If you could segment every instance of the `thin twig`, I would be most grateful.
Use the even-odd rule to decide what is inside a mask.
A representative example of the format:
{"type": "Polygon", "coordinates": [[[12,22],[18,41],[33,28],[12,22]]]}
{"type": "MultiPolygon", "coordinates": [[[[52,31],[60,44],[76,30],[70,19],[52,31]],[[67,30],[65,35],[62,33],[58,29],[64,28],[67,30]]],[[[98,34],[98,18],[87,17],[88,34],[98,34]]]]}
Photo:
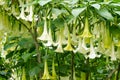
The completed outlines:
{"type": "Polygon", "coordinates": [[[120,63],[119,63],[117,71],[116,80],[119,80],[120,68],[120,63]]]}
{"type": "Polygon", "coordinates": [[[109,80],[112,76],[117,70],[118,69],[113,69],[107,77],[106,80],[109,80]]]}

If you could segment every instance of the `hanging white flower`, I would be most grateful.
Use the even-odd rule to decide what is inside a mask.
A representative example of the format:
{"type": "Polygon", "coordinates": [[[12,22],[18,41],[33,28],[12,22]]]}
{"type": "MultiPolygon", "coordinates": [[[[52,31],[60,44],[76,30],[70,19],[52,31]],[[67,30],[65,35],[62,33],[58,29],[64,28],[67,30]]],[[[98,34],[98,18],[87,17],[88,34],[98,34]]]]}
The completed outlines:
{"type": "Polygon", "coordinates": [[[21,12],[19,16],[15,18],[20,19],[27,20],[27,19],[24,12],[24,6],[21,7],[21,12]]]}
{"type": "Polygon", "coordinates": [[[47,43],[44,43],[43,41],[44,46],[49,46],[49,47],[53,45],[54,45],[54,43],[52,37],[51,28],[49,26],[49,31],[47,43]]]}
{"type": "Polygon", "coordinates": [[[33,6],[31,4],[29,11],[30,9],[29,13],[30,12],[28,16],[26,16],[26,20],[29,21],[31,21],[32,23],[33,19],[33,6]]]}
{"type": "Polygon", "coordinates": [[[81,38],[79,38],[79,43],[78,43],[78,47],[73,51],[75,54],[76,52],[83,53],[84,55],[89,52],[89,48],[86,47],[85,43],[84,43],[84,41],[82,41],[82,39],[81,38]],[[82,46],[82,44],[84,45],[82,46]],[[83,42],[83,43],[82,42],[83,42]],[[84,46],[84,47],[83,47],[84,46]]]}
{"type": "Polygon", "coordinates": [[[75,28],[77,27],[73,27],[73,33],[71,35],[72,40],[71,38],[72,43],[74,46],[78,44],[78,37],[76,35],[76,29],[75,28]]]}
{"type": "Polygon", "coordinates": [[[95,51],[93,43],[93,40],[91,38],[90,43],[90,54],[87,56],[91,59],[93,59],[97,57],[96,51],[95,51]]]}
{"type": "Polygon", "coordinates": [[[71,44],[71,41],[70,32],[68,32],[68,42],[65,48],[64,49],[64,50],[69,51],[73,51],[74,50],[71,44]]]}
{"type": "Polygon", "coordinates": [[[45,18],[44,25],[44,29],[42,35],[39,37],[37,38],[40,40],[45,41],[49,40],[49,35],[47,29],[47,22],[45,18]]]}
{"type": "Polygon", "coordinates": [[[82,41],[82,46],[85,50],[89,50],[90,49],[86,46],[85,39],[84,37],[82,41]]]}
{"type": "Polygon", "coordinates": [[[63,50],[62,45],[64,41],[63,42],[64,38],[63,33],[63,28],[60,28],[60,31],[57,33],[58,41],[54,46],[57,46],[57,49],[54,51],[57,52],[63,53],[63,50]]]}

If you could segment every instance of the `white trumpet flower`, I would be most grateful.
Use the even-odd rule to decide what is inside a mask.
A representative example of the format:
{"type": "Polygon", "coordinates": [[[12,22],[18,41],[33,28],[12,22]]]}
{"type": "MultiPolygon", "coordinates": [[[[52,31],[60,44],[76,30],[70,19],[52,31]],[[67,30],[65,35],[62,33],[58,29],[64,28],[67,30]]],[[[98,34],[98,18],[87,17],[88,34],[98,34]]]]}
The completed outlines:
{"type": "Polygon", "coordinates": [[[50,46],[54,45],[54,43],[52,37],[51,28],[49,28],[49,31],[47,43],[43,43],[45,47],[46,46],[50,46]]]}
{"type": "Polygon", "coordinates": [[[64,39],[63,36],[64,38],[63,33],[63,29],[61,28],[59,32],[58,41],[56,44],[57,48],[55,51],[56,52],[64,53],[63,52],[62,44],[64,43],[62,43],[64,39]]]}
{"type": "Polygon", "coordinates": [[[83,38],[82,42],[82,46],[85,50],[89,50],[89,47],[88,49],[85,42],[85,38],[83,38]]]}
{"type": "Polygon", "coordinates": [[[76,35],[76,31],[74,26],[73,28],[73,32],[71,36],[72,37],[71,42],[72,40],[73,45],[77,45],[78,43],[78,39],[76,35]]]}
{"type": "Polygon", "coordinates": [[[49,40],[49,35],[47,29],[47,22],[45,18],[44,25],[44,29],[42,35],[39,37],[37,38],[40,40],[45,41],[49,40]]]}
{"type": "Polygon", "coordinates": [[[19,16],[15,18],[19,19],[22,18],[20,19],[27,20],[25,16],[24,9],[23,5],[21,8],[21,12],[19,16]]]}
{"type": "Polygon", "coordinates": [[[33,18],[33,6],[31,4],[29,11],[30,9],[29,13],[30,12],[28,16],[26,16],[27,19],[25,20],[30,21],[32,22],[33,18]]]}
{"type": "Polygon", "coordinates": [[[15,7],[15,5],[12,5],[11,8],[12,8],[12,12],[11,12],[14,16],[19,15],[19,14],[20,13],[16,12],[15,7]]]}
{"type": "Polygon", "coordinates": [[[77,46],[76,50],[73,51],[74,53],[79,52],[79,53],[83,53],[84,55],[89,52],[89,49],[86,49],[82,47],[82,40],[83,39],[79,38],[78,48],[77,46]]]}
{"type": "Polygon", "coordinates": [[[90,41],[90,54],[87,56],[91,59],[93,59],[97,57],[97,56],[96,52],[94,48],[92,38],[90,41]]]}
{"type": "Polygon", "coordinates": [[[68,41],[67,45],[64,49],[64,50],[69,51],[73,51],[74,50],[71,44],[71,41],[70,32],[68,32],[68,41]]]}

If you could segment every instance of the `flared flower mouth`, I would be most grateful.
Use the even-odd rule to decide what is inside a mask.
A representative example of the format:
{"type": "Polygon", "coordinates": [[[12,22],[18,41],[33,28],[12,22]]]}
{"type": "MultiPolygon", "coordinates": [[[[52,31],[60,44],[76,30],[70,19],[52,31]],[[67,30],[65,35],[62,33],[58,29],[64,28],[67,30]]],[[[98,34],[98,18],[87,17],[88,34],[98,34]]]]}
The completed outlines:
{"type": "Polygon", "coordinates": [[[55,69],[55,64],[54,59],[53,57],[52,66],[52,77],[51,78],[52,80],[56,80],[57,79],[57,75],[55,69]]]}
{"type": "Polygon", "coordinates": [[[51,78],[51,77],[48,70],[47,60],[45,58],[44,67],[44,72],[42,78],[44,80],[48,80],[49,79],[50,80],[51,78]]]}
{"type": "Polygon", "coordinates": [[[89,30],[89,25],[88,18],[86,16],[85,22],[85,26],[82,34],[81,37],[86,38],[91,38],[92,36],[92,35],[89,30]]]}
{"type": "Polygon", "coordinates": [[[43,42],[43,45],[46,46],[50,47],[51,46],[56,44],[54,43],[52,37],[51,28],[49,26],[49,30],[48,39],[46,43],[43,42]]]}
{"type": "Polygon", "coordinates": [[[44,22],[44,27],[42,35],[39,37],[37,38],[40,40],[45,41],[49,40],[49,35],[47,29],[47,23],[46,18],[44,22]]]}
{"type": "Polygon", "coordinates": [[[82,55],[87,55],[85,54],[89,52],[89,48],[87,48],[85,43],[84,38],[83,40],[80,36],[78,46],[73,52],[75,53],[78,52],[84,54],[82,55]]]}
{"type": "Polygon", "coordinates": [[[90,54],[87,56],[91,59],[93,59],[97,57],[96,51],[95,51],[92,39],[90,41],[90,54]]]}
{"type": "Polygon", "coordinates": [[[24,10],[25,7],[21,7],[21,12],[19,16],[15,18],[20,19],[27,20],[25,15],[24,10]]]}
{"type": "Polygon", "coordinates": [[[65,37],[63,34],[64,34],[63,31],[64,33],[64,28],[60,28],[60,32],[59,30],[57,34],[56,33],[57,39],[57,43],[56,43],[53,45],[58,47],[57,48],[55,51],[56,52],[63,53],[64,52],[62,46],[64,44],[66,44],[65,37]]]}
{"type": "MultiPolygon", "coordinates": [[[[104,48],[110,48],[112,42],[110,33],[109,28],[109,26],[102,26],[104,27],[103,30],[104,28],[103,39],[104,48]]],[[[102,24],[105,25],[105,23],[102,24]]]]}
{"type": "Polygon", "coordinates": [[[65,48],[64,49],[64,50],[69,51],[73,51],[74,50],[71,44],[71,41],[70,32],[68,32],[68,42],[65,48]]]}

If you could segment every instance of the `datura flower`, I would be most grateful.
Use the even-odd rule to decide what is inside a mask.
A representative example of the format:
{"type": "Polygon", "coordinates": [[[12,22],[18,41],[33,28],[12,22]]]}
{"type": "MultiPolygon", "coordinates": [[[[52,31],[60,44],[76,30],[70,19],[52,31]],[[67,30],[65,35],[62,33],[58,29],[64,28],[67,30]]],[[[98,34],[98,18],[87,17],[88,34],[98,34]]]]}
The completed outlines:
{"type": "Polygon", "coordinates": [[[51,28],[49,26],[49,31],[47,43],[44,43],[43,41],[44,46],[51,46],[55,44],[53,41],[52,37],[51,28]]]}
{"type": "Polygon", "coordinates": [[[12,5],[11,8],[12,8],[12,12],[11,13],[15,16],[19,15],[20,14],[16,11],[15,6],[16,5],[12,5]]]}
{"type": "Polygon", "coordinates": [[[64,49],[64,50],[69,51],[73,51],[74,50],[71,44],[71,41],[70,32],[68,32],[68,41],[67,45],[64,49]]]}
{"type": "Polygon", "coordinates": [[[82,34],[81,37],[86,38],[91,38],[92,36],[92,35],[89,30],[89,25],[88,18],[86,16],[85,22],[85,26],[82,34]]]}
{"type": "Polygon", "coordinates": [[[109,48],[111,45],[111,41],[112,43],[110,34],[109,30],[109,26],[106,27],[104,26],[103,25],[104,29],[103,38],[104,48],[109,48]]]}
{"type": "Polygon", "coordinates": [[[76,35],[76,27],[73,27],[73,33],[71,35],[72,39],[71,40],[73,45],[77,45],[78,43],[78,39],[76,35]]]}
{"type": "Polygon", "coordinates": [[[97,57],[96,51],[95,51],[92,39],[90,41],[90,54],[87,56],[91,59],[93,59],[97,57]]]}
{"type": "Polygon", "coordinates": [[[42,35],[39,37],[37,38],[40,40],[45,41],[49,40],[49,35],[47,29],[47,23],[46,18],[44,24],[44,29],[42,35]]]}
{"type": "Polygon", "coordinates": [[[85,39],[84,37],[82,40],[82,47],[87,51],[89,51],[89,48],[86,46],[85,39]]]}
{"type": "Polygon", "coordinates": [[[56,50],[54,51],[56,52],[63,53],[62,43],[61,40],[62,42],[61,38],[58,43],[59,43],[56,50]]]}
{"type": "Polygon", "coordinates": [[[19,19],[22,18],[20,19],[27,20],[25,15],[24,10],[25,7],[23,5],[21,8],[21,12],[19,16],[15,18],[19,19]]]}
{"type": "Polygon", "coordinates": [[[57,34],[59,35],[55,35],[58,37],[58,42],[54,45],[57,46],[57,50],[56,48],[55,52],[63,53],[62,43],[63,44],[64,43],[64,39],[63,30],[65,29],[61,28],[60,29],[60,30],[57,34]]]}
{"type": "Polygon", "coordinates": [[[57,75],[55,69],[54,59],[53,58],[52,65],[52,80],[57,80],[57,75]]]}
{"type": "MultiPolygon", "coordinates": [[[[78,47],[72,52],[76,53],[77,52],[85,54],[84,55],[89,52],[89,49],[88,48],[84,48],[82,45],[82,39],[80,37],[79,40],[78,47]]],[[[85,42],[84,45],[85,47],[85,42]]]]}
{"type": "Polygon", "coordinates": [[[48,70],[47,60],[45,58],[44,67],[44,72],[42,78],[43,80],[47,80],[52,78],[51,77],[48,70]]]}
{"type": "Polygon", "coordinates": [[[31,21],[32,23],[33,19],[33,6],[31,4],[29,11],[30,9],[29,14],[30,15],[26,16],[26,20],[29,21],[31,21]]]}

